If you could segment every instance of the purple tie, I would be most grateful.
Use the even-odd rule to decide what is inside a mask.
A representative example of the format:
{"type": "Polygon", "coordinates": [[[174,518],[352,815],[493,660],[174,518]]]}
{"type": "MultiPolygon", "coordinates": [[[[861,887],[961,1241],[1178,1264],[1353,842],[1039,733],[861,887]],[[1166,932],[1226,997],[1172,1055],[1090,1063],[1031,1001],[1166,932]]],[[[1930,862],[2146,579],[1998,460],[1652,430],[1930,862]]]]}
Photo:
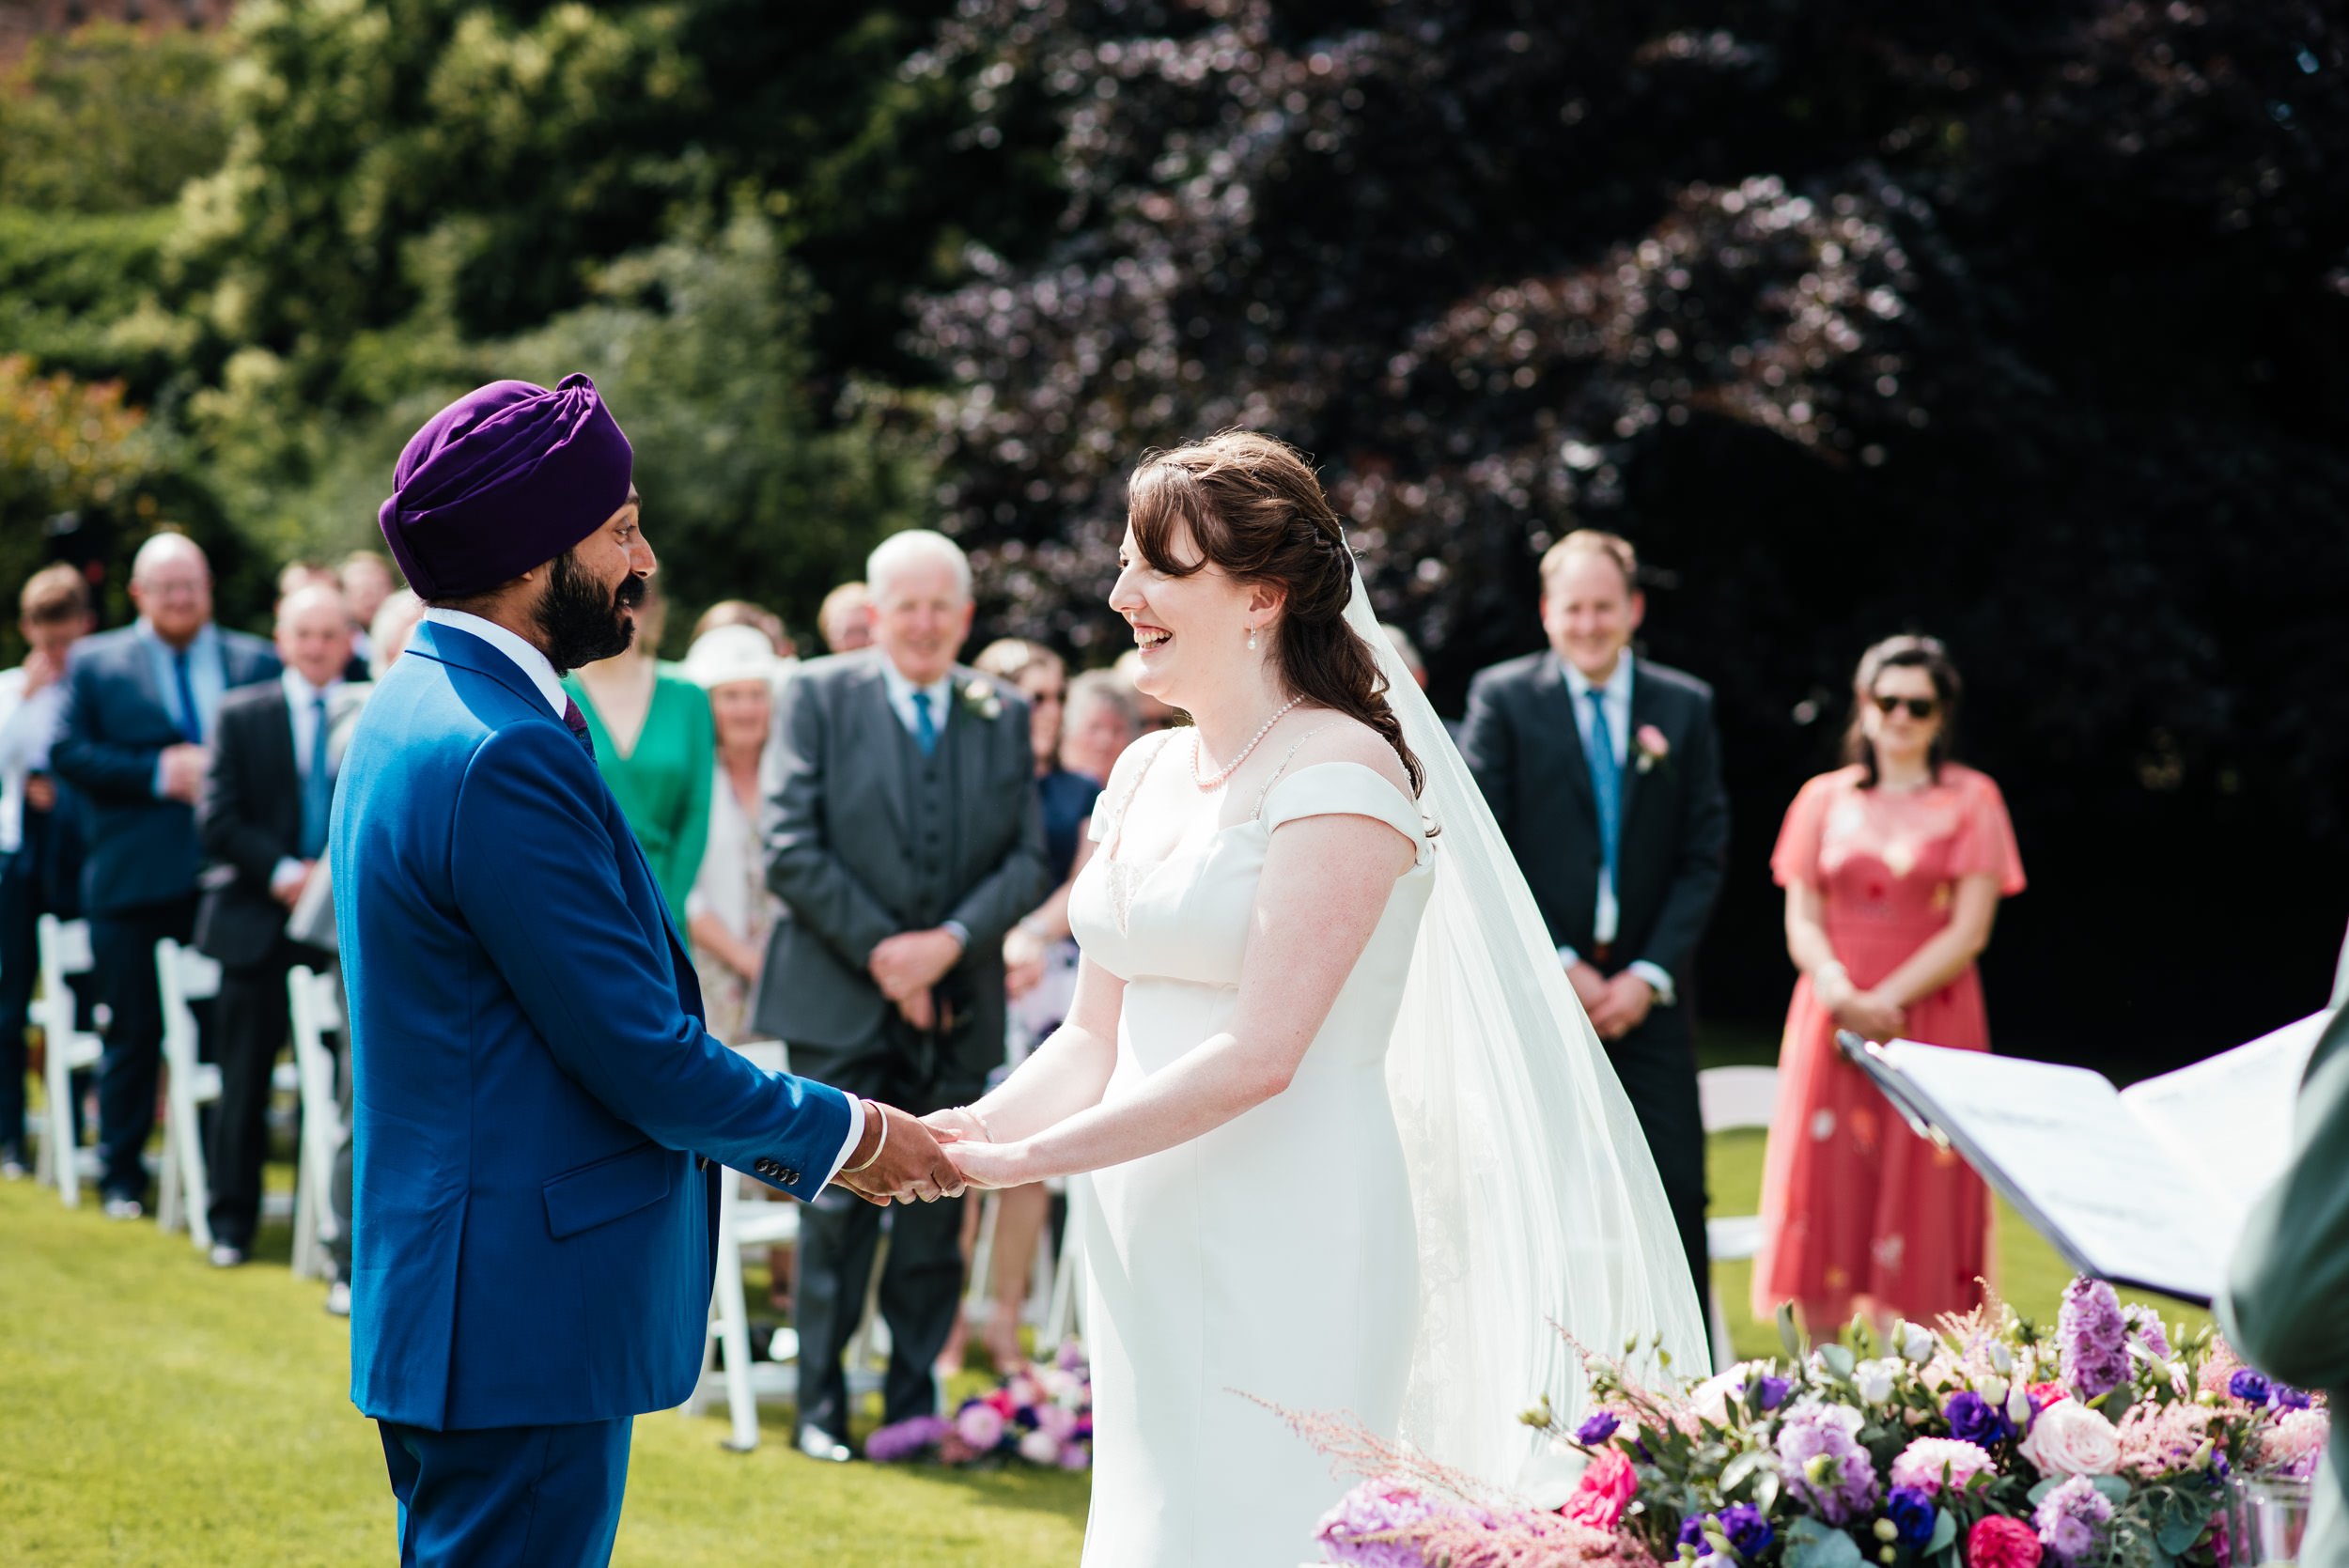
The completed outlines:
{"type": "Polygon", "coordinates": [[[563,718],[566,724],[593,759],[595,755],[595,748],[585,717],[575,702],[567,695],[563,718]]]}

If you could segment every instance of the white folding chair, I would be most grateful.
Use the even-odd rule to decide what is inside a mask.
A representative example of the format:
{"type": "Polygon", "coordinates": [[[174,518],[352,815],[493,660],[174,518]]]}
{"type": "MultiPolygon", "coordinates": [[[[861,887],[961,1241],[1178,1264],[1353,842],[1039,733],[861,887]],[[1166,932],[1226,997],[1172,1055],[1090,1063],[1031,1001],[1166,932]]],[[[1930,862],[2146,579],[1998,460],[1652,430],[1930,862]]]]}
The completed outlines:
{"type": "Polygon", "coordinates": [[[1066,1341],[1081,1338],[1085,1267],[1084,1240],[1095,1198],[1089,1175],[1071,1175],[1066,1182],[1066,1214],[1063,1240],[1037,1340],[1038,1359],[1049,1359],[1066,1341]]]}
{"type": "Polygon", "coordinates": [[[223,1082],[218,1065],[198,1062],[198,1032],[192,1003],[217,997],[222,973],[218,962],[166,937],[158,940],[155,953],[163,1017],[162,1057],[166,1078],[163,1163],[157,1216],[159,1227],[165,1232],[186,1227],[195,1247],[208,1252],[213,1241],[209,1224],[209,1179],[199,1108],[219,1098],[223,1082]]]}
{"type": "MultiPolygon", "coordinates": [[[[995,1301],[992,1286],[993,1254],[999,1228],[1002,1194],[991,1190],[982,1195],[979,1225],[974,1241],[963,1305],[966,1321],[974,1327],[991,1323],[995,1301]]],[[[1022,1321],[1041,1331],[1049,1314],[1049,1305],[1056,1280],[1055,1254],[1050,1224],[1039,1231],[1021,1314],[1022,1321]]]]}
{"type": "Polygon", "coordinates": [[[323,1278],[330,1270],[328,1245],[339,1234],[331,1202],[334,1169],[345,1131],[336,1085],[338,1059],[330,1038],[343,1024],[338,985],[333,973],[319,973],[304,966],[294,966],[288,978],[293,1052],[302,1112],[293,1213],[292,1273],[298,1278],[323,1278]]]}
{"type": "MultiPolygon", "coordinates": [[[[799,1227],[799,1205],[795,1201],[745,1199],[740,1173],[728,1170],[721,1173],[715,1279],[701,1377],[682,1408],[688,1416],[696,1415],[722,1386],[732,1427],[724,1445],[739,1452],[753,1452],[760,1440],[755,1405],[760,1397],[788,1396],[796,1386],[785,1358],[752,1363],[742,1270],[743,1248],[795,1242],[799,1227]],[[723,1372],[713,1370],[722,1346],[723,1372]]],[[[770,1071],[785,1071],[787,1052],[782,1043],[749,1042],[733,1048],[756,1065],[770,1071]]]]}
{"type": "Polygon", "coordinates": [[[80,1155],[74,1133],[72,1073],[94,1066],[103,1053],[101,1037],[81,1024],[70,978],[92,971],[94,964],[89,930],[84,920],[64,921],[44,912],[36,924],[40,988],[29,1014],[43,1032],[45,1101],[37,1165],[38,1180],[55,1186],[65,1205],[78,1206],[81,1182],[80,1155]]]}
{"type": "MultiPolygon", "coordinates": [[[[1771,1126],[1781,1088],[1778,1067],[1747,1065],[1703,1069],[1697,1075],[1701,1112],[1704,1133],[1771,1126]]],[[[1716,1262],[1751,1259],[1757,1255],[1763,1226],[1758,1216],[1712,1217],[1705,1226],[1710,1258],[1716,1262]]],[[[1708,1325],[1716,1370],[1727,1367],[1735,1360],[1717,1288],[1708,1290],[1708,1325]]]]}

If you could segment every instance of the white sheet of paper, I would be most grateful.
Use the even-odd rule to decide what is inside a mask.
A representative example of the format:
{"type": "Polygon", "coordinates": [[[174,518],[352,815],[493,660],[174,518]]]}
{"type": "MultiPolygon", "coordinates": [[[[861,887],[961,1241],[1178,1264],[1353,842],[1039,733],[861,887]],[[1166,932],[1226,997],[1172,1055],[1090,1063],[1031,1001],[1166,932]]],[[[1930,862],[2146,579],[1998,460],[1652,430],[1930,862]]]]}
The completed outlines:
{"type": "Polygon", "coordinates": [[[2241,1210],[2213,1190],[2199,1168],[2175,1161],[2107,1079],[2087,1069],[1896,1041],[1882,1053],[1937,1112],[1936,1122],[1961,1134],[2046,1220],[2094,1273],[2206,1299],[2220,1288],[2241,1210]]]}
{"type": "Polygon", "coordinates": [[[2172,1158],[2198,1171],[2205,1188],[2229,1209],[2224,1234],[2231,1239],[2238,1234],[2253,1202],[2281,1175],[2290,1155],[2294,1102],[2317,1039],[2332,1015],[2327,1009],[2238,1047],[2120,1091],[2121,1101],[2146,1126],[2172,1158]]]}

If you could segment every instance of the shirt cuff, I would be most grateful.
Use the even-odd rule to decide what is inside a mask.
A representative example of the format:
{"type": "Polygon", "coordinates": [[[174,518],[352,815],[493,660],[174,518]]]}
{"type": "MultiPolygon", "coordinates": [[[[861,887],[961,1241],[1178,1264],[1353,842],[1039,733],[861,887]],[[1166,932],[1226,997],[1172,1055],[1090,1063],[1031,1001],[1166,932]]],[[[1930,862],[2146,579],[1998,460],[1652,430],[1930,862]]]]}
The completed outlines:
{"type": "Polygon", "coordinates": [[[849,1126],[847,1137],[825,1179],[825,1185],[830,1185],[837,1176],[861,1141],[864,1128],[865,1116],[862,1098],[849,1094],[847,1097],[849,1118],[849,1126]]]}
{"type": "Polygon", "coordinates": [[[1627,971],[1646,981],[1652,987],[1657,1004],[1664,1006],[1676,1005],[1676,991],[1672,975],[1657,964],[1646,960],[1637,960],[1626,966],[1627,971]]]}
{"type": "Polygon", "coordinates": [[[967,953],[971,946],[971,937],[968,927],[958,921],[950,919],[941,923],[940,929],[954,937],[962,950],[967,953]]]}
{"type": "Polygon", "coordinates": [[[169,799],[166,784],[166,772],[163,760],[160,755],[156,763],[151,783],[151,792],[156,800],[169,799]]]}
{"type": "Polygon", "coordinates": [[[1555,949],[1562,968],[1570,969],[1581,961],[1579,952],[1571,946],[1561,944],[1555,949]]]}
{"type": "Polygon", "coordinates": [[[270,883],[271,890],[274,894],[290,882],[299,881],[307,872],[307,863],[296,857],[281,857],[272,869],[270,883]]]}

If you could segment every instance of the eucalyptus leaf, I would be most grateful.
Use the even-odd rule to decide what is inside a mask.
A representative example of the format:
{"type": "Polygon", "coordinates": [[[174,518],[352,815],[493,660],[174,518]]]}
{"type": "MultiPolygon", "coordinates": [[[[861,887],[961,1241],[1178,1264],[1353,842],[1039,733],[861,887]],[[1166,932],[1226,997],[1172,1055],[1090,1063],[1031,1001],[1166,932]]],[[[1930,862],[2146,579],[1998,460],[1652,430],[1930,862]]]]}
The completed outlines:
{"type": "Polygon", "coordinates": [[[1957,1520],[1954,1512],[1945,1506],[1937,1510],[1934,1529],[1924,1548],[1926,1555],[1937,1553],[1954,1545],[1957,1533],[1957,1520]]]}
{"type": "Polygon", "coordinates": [[[1781,1559],[1784,1568],[1861,1568],[1864,1560],[1858,1545],[1847,1533],[1828,1528],[1815,1519],[1807,1516],[1795,1521],[1788,1530],[1788,1544],[1781,1559]]]}
{"type": "Polygon", "coordinates": [[[1856,1357],[1850,1348],[1843,1344],[1831,1343],[1819,1347],[1819,1357],[1838,1378],[1851,1378],[1856,1366],[1856,1357]]]}
{"type": "Polygon", "coordinates": [[[2124,1504],[2129,1500],[2131,1490],[2127,1483],[2116,1476],[2097,1476],[2091,1479],[2094,1489],[2108,1500],[2117,1505],[2124,1504]]]}
{"type": "Polygon", "coordinates": [[[2042,1481],[2030,1489],[2027,1496],[2029,1501],[2035,1505],[2041,1502],[2062,1483],[2064,1477],[2049,1477],[2042,1481]]]}
{"type": "Polygon", "coordinates": [[[1798,1362],[1802,1359],[1808,1347],[1805,1338],[1797,1327],[1793,1301],[1781,1303],[1776,1315],[1776,1321],[1781,1340],[1788,1355],[1798,1362]]]}

